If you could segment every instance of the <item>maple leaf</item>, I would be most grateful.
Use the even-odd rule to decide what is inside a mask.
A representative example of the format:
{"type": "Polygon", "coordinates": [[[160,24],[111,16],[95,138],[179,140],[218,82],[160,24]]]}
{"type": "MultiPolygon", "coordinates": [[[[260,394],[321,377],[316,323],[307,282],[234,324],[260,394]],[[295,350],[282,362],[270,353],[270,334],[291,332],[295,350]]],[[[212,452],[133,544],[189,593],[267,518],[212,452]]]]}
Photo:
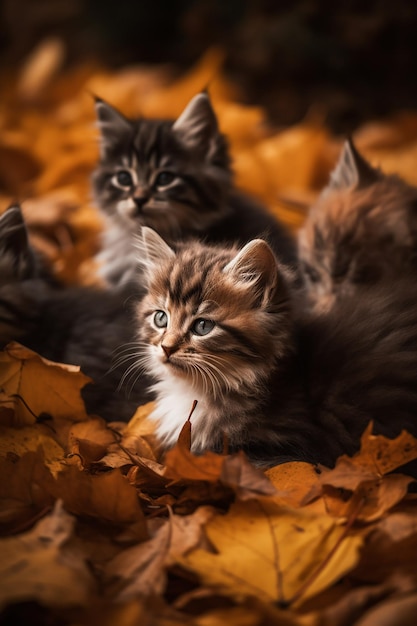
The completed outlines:
{"type": "Polygon", "coordinates": [[[180,560],[182,564],[196,572],[206,584],[227,588],[232,595],[247,594],[254,595],[266,601],[274,601],[284,605],[309,598],[326,588],[352,569],[358,561],[362,539],[358,536],[348,536],[340,525],[327,516],[322,516],[284,507],[271,500],[265,499],[234,503],[227,514],[213,518],[206,526],[207,535],[216,552],[197,550],[191,552],[180,560]]]}
{"type": "Polygon", "coordinates": [[[305,497],[304,502],[307,503],[322,494],[327,509],[332,515],[348,517],[355,510],[357,519],[369,521],[376,520],[398,503],[407,495],[409,483],[414,482],[414,478],[400,474],[390,474],[388,473],[417,458],[417,440],[410,434],[404,431],[395,439],[390,439],[380,435],[372,435],[372,424],[369,424],[361,438],[361,447],[359,452],[351,458],[346,455],[341,456],[337,461],[334,469],[328,470],[324,468],[310,491],[305,497]]]}

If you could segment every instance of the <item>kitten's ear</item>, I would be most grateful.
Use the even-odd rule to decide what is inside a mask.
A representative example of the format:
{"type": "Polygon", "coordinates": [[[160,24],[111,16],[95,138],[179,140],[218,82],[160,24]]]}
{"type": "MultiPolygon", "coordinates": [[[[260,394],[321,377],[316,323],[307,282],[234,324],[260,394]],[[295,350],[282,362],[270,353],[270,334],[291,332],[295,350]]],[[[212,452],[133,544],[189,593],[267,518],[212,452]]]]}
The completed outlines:
{"type": "Polygon", "coordinates": [[[333,189],[359,189],[364,188],[376,182],[380,179],[381,175],[379,171],[371,166],[365,158],[359,153],[351,139],[348,139],[344,144],[343,149],[336,166],[331,175],[328,188],[333,189]]]}
{"type": "Polygon", "coordinates": [[[141,254],[140,262],[145,266],[146,270],[151,271],[159,266],[162,262],[169,261],[173,261],[175,257],[175,252],[168,245],[158,234],[156,231],[148,227],[142,227],[141,234],[141,239],[138,244],[141,254]]]}
{"type": "Polygon", "coordinates": [[[218,132],[218,128],[217,119],[211,104],[208,94],[203,92],[193,97],[177,120],[174,123],[172,128],[175,133],[183,144],[192,149],[199,149],[205,152],[208,150],[211,140],[214,139],[218,132]]]}
{"type": "Polygon", "coordinates": [[[255,291],[257,296],[261,295],[262,301],[266,301],[269,297],[271,292],[276,286],[278,275],[277,261],[269,245],[263,239],[255,239],[246,244],[230,262],[224,267],[223,272],[227,274],[236,282],[253,289],[255,286],[255,291]]]}
{"type": "Polygon", "coordinates": [[[31,275],[35,268],[35,261],[32,249],[30,245],[26,224],[21,209],[19,205],[11,205],[0,217],[0,247],[2,251],[11,253],[13,260],[13,264],[16,271],[16,277],[21,278],[31,275]]]}
{"type": "Polygon", "coordinates": [[[101,99],[96,98],[95,105],[98,127],[100,131],[101,138],[100,145],[101,156],[103,157],[113,148],[126,138],[132,131],[131,123],[116,109],[101,99]]]}

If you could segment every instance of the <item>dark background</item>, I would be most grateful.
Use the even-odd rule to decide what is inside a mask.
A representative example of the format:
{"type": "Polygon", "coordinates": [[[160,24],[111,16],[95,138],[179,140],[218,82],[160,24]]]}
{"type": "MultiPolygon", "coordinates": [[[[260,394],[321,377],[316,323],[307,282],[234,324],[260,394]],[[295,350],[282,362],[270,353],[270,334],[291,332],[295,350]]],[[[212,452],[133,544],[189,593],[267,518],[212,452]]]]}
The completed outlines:
{"type": "Polygon", "coordinates": [[[0,10],[0,61],[9,68],[19,65],[42,39],[53,34],[66,41],[68,66],[94,58],[114,69],[132,63],[172,63],[179,73],[190,67],[209,46],[219,43],[226,51],[225,72],[240,89],[242,101],[264,106],[272,122],[284,125],[296,123],[313,107],[323,108],[327,125],[335,132],[350,132],[365,120],[386,115],[397,109],[417,109],[417,2],[406,0],[311,1],[267,0],[71,0],[3,0],[0,10]]]}

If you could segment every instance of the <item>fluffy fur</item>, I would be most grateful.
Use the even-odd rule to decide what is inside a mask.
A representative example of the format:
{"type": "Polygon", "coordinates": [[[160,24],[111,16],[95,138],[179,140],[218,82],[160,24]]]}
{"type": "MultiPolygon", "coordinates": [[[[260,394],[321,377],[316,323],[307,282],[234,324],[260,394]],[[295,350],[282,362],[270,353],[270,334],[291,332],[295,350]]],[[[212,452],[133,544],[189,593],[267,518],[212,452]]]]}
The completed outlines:
{"type": "Polygon", "coordinates": [[[388,279],[394,280],[410,271],[415,274],[417,269],[417,189],[393,175],[386,175],[371,166],[358,152],[352,142],[347,141],[329,184],[311,210],[299,235],[300,263],[312,304],[319,310],[329,309],[339,296],[345,294],[353,295],[360,286],[369,286],[388,279]]]}
{"type": "Polygon", "coordinates": [[[24,221],[19,207],[11,207],[0,218],[0,347],[15,339],[47,358],[60,362],[80,365],[83,372],[90,376],[96,383],[85,386],[82,393],[89,411],[110,420],[128,419],[139,405],[152,397],[149,392],[150,380],[143,373],[137,363],[142,349],[132,329],[133,321],[133,302],[136,296],[117,290],[110,291],[85,288],[60,288],[44,278],[36,261],[36,256],[30,246],[24,221]]]}
{"type": "Polygon", "coordinates": [[[263,208],[250,199],[237,192],[233,185],[227,141],[219,131],[216,117],[207,94],[201,93],[193,98],[177,120],[128,119],[104,101],[97,100],[96,107],[100,138],[101,155],[93,176],[93,188],[95,200],[107,222],[102,250],[98,257],[103,278],[112,283],[129,280],[136,269],[135,236],[139,235],[142,226],[151,227],[167,240],[173,242],[197,237],[209,242],[245,243],[258,235],[267,237],[279,258],[290,264],[296,264],[296,243],[283,226],[263,208]]]}
{"type": "Polygon", "coordinates": [[[140,337],[148,345],[146,367],[156,381],[157,407],[152,416],[158,424],[158,435],[168,448],[175,442],[195,399],[198,403],[192,418],[192,450],[199,453],[207,449],[221,451],[225,434],[231,451],[242,447],[258,465],[271,465],[287,460],[304,460],[332,465],[341,453],[352,453],[358,448],[360,435],[371,418],[377,431],[393,437],[404,427],[416,432],[417,398],[417,304],[414,281],[395,284],[381,283],[371,292],[362,289],[358,298],[341,297],[329,313],[317,316],[300,313],[300,301],[292,296],[291,289],[269,246],[262,240],[254,240],[241,249],[233,248],[225,250],[196,242],[171,248],[153,231],[144,228],[143,243],[145,251],[148,292],[136,311],[140,337]]]}

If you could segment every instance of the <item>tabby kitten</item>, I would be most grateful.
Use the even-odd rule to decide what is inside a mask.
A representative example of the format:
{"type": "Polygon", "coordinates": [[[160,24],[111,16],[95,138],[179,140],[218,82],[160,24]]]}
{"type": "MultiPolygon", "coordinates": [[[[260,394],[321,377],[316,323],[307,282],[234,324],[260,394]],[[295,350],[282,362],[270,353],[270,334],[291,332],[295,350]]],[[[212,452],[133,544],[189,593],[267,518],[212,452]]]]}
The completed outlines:
{"type": "Polygon", "coordinates": [[[304,225],[299,234],[299,246],[300,264],[312,303],[316,308],[321,310],[331,307],[339,294],[353,294],[360,285],[371,285],[388,278],[394,279],[403,273],[417,271],[417,189],[394,175],[385,175],[378,169],[373,168],[358,152],[352,141],[347,141],[327,187],[311,210],[304,225]]]}
{"type": "Polygon", "coordinates": [[[50,360],[82,366],[81,370],[96,382],[88,385],[81,391],[89,413],[97,414],[109,420],[125,420],[130,418],[138,405],[150,399],[153,395],[148,391],[151,381],[136,367],[136,359],[140,358],[141,350],[133,331],[133,295],[128,302],[124,293],[88,288],[61,288],[47,280],[39,273],[35,255],[29,244],[25,223],[19,207],[10,207],[0,218],[0,347],[4,347],[10,340],[16,340],[50,360]]]}
{"type": "Polygon", "coordinates": [[[146,368],[155,379],[156,408],[150,417],[158,423],[157,434],[167,448],[174,444],[195,400],[199,402],[192,416],[192,450],[198,454],[206,450],[222,451],[224,434],[231,450],[243,449],[256,464],[267,466],[289,460],[301,460],[332,465],[341,453],[351,454],[358,449],[360,435],[371,418],[377,431],[392,437],[403,428],[417,431],[417,301],[415,281],[395,284],[381,283],[372,294],[363,289],[358,298],[343,298],[325,315],[306,317],[298,311],[298,298],[293,298],[286,276],[266,242],[259,239],[251,241],[241,249],[207,246],[197,242],[170,247],[152,230],[144,228],[142,242],[148,292],[137,308],[138,335],[147,345],[146,368]]]}
{"type": "Polygon", "coordinates": [[[142,225],[153,228],[169,241],[185,240],[196,237],[212,242],[246,242],[259,235],[267,237],[277,255],[282,261],[294,265],[296,261],[296,245],[292,237],[276,219],[260,206],[236,190],[233,183],[226,137],[220,133],[216,117],[207,93],[200,93],[193,98],[177,120],[128,119],[104,101],[97,99],[96,108],[101,138],[101,155],[92,179],[95,202],[108,220],[102,250],[98,257],[102,277],[112,284],[130,280],[136,266],[135,236],[139,235],[142,225]]]}

